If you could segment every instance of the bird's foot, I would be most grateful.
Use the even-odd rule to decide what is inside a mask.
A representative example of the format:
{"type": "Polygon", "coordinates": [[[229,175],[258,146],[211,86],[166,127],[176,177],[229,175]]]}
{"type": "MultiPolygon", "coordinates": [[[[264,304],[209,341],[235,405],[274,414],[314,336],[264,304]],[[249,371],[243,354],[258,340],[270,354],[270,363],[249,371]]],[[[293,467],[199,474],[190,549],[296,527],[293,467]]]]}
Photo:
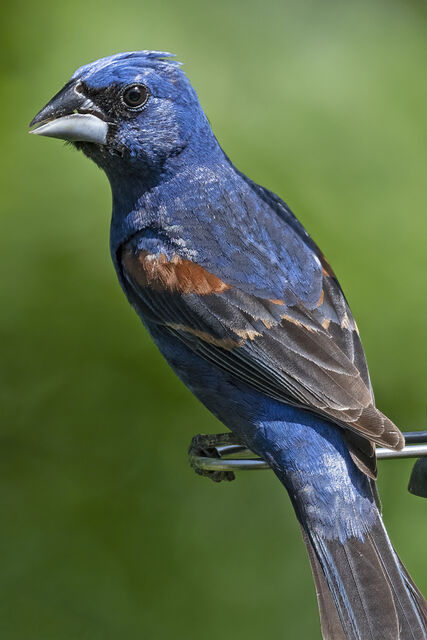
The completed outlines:
{"type": "Polygon", "coordinates": [[[235,474],[231,471],[203,469],[203,458],[211,458],[222,459],[217,447],[237,444],[241,444],[233,433],[227,433],[223,434],[199,434],[193,437],[189,450],[189,456],[190,464],[197,474],[210,478],[213,482],[230,481],[235,480],[235,474]]]}

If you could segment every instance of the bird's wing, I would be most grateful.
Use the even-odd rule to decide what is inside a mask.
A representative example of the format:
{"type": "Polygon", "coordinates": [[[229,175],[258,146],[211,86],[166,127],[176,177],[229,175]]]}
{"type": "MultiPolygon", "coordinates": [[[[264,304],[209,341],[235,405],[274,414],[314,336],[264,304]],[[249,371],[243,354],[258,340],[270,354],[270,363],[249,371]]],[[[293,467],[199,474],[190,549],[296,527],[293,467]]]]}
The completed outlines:
{"type": "Polygon", "coordinates": [[[327,262],[322,258],[323,285],[316,308],[310,310],[290,291],[284,291],[284,299],[273,300],[261,298],[229,284],[196,263],[176,256],[168,260],[164,254],[154,256],[130,243],[122,250],[121,265],[130,299],[142,314],[163,327],[201,356],[261,393],[282,402],[300,406],[326,417],[351,431],[350,442],[365,471],[374,475],[375,458],[371,441],[393,449],[403,447],[403,437],[395,425],[375,407],[364,355],[356,327],[343,294],[327,262]]]}

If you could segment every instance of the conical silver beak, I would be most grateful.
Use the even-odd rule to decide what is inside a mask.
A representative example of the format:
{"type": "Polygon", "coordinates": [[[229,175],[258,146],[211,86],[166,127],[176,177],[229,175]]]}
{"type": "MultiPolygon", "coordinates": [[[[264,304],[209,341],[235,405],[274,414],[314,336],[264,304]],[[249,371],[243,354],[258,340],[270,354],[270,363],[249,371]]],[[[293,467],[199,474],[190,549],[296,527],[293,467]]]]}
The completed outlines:
{"type": "Polygon", "coordinates": [[[91,114],[79,114],[77,113],[56,118],[38,126],[29,133],[39,135],[71,141],[81,141],[90,142],[102,145],[106,144],[108,129],[108,124],[96,116],[91,114]]]}
{"type": "Polygon", "coordinates": [[[29,133],[71,141],[90,142],[102,145],[106,144],[109,125],[102,117],[103,115],[98,107],[85,95],[82,83],[77,80],[72,80],[65,85],[32,120],[29,127],[35,127],[29,133]]]}

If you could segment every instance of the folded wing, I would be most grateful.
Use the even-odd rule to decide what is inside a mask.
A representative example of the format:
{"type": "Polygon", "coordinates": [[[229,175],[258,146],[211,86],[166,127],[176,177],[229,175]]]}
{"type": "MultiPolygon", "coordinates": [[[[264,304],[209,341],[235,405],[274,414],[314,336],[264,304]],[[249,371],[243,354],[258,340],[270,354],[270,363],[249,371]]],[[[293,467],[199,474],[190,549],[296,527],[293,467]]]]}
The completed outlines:
{"type": "Polygon", "coordinates": [[[264,299],[228,284],[196,263],[174,256],[169,259],[163,254],[155,255],[139,250],[133,242],[124,247],[121,259],[123,274],[131,300],[137,309],[187,345],[192,350],[257,391],[282,402],[299,406],[330,419],[347,430],[350,449],[357,464],[373,478],[377,472],[373,442],[391,448],[400,448],[404,445],[403,437],[395,425],[375,407],[365,358],[357,329],[345,298],[333,273],[325,259],[321,256],[323,280],[318,302],[314,308],[308,309],[292,291],[283,291],[283,299],[264,299]]]}

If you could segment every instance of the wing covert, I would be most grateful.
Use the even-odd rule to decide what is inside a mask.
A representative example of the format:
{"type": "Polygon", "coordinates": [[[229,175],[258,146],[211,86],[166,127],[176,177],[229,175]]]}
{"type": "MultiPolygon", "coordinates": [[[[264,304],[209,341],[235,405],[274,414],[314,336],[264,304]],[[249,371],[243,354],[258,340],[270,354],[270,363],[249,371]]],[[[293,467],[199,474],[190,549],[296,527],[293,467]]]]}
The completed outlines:
{"type": "Polygon", "coordinates": [[[127,283],[131,300],[138,310],[182,341],[195,352],[251,387],[279,401],[299,406],[331,419],[339,425],[354,432],[349,439],[354,450],[354,456],[367,473],[375,475],[375,456],[372,441],[395,449],[403,446],[403,438],[396,426],[375,407],[366,363],[356,326],[345,298],[330,267],[322,256],[322,287],[316,307],[309,309],[290,291],[283,291],[283,299],[264,299],[228,284],[196,263],[174,256],[148,254],[130,242],[124,249],[121,260],[124,277],[127,283]]]}

